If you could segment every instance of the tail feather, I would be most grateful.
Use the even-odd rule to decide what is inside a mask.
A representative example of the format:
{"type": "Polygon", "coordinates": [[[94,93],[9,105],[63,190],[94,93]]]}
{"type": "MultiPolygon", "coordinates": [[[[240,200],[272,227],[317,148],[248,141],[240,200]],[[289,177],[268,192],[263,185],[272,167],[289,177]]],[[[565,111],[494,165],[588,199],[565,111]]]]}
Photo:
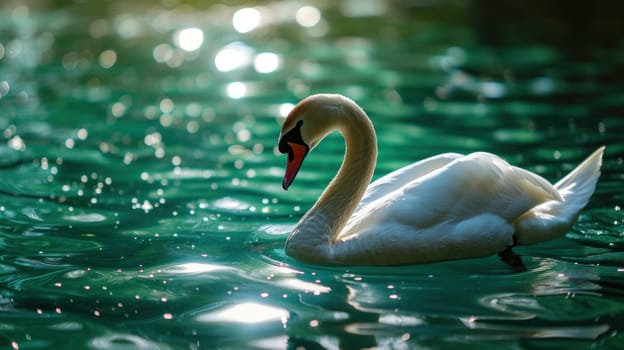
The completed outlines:
{"type": "Polygon", "coordinates": [[[602,156],[606,147],[602,146],[598,149],[572,171],[553,186],[558,190],[564,201],[551,200],[537,206],[521,216],[515,223],[515,235],[517,244],[531,244],[557,237],[566,233],[575,222],[580,212],[587,204],[594,191],[599,176],[602,163],[602,156]]]}
{"type": "Polygon", "coordinates": [[[606,146],[601,146],[572,171],[554,185],[564,199],[564,205],[569,213],[580,211],[588,202],[595,189],[596,184],[600,174],[600,170],[602,163],[602,157],[606,146]]]}

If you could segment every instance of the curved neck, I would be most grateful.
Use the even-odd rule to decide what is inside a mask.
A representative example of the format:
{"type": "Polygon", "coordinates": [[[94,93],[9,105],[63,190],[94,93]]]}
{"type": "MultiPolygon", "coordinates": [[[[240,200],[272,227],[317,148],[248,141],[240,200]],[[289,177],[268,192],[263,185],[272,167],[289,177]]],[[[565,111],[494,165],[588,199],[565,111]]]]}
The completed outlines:
{"type": "Polygon", "coordinates": [[[312,261],[320,259],[322,254],[330,254],[331,246],[353,213],[364,194],[372,177],[375,168],[377,156],[377,144],[375,132],[372,124],[365,112],[356,105],[345,107],[344,113],[334,116],[331,121],[344,137],[345,141],[345,156],[342,164],[336,175],[314,205],[297,224],[288,238],[286,250],[289,255],[295,255],[300,259],[312,261]]]}
{"type": "Polygon", "coordinates": [[[364,194],[372,177],[375,168],[377,156],[377,143],[373,127],[366,115],[362,111],[362,115],[357,114],[338,128],[345,138],[345,156],[342,164],[336,175],[309,212],[319,211],[326,217],[326,221],[330,227],[330,240],[333,244],[336,237],[353,213],[364,194]]]}

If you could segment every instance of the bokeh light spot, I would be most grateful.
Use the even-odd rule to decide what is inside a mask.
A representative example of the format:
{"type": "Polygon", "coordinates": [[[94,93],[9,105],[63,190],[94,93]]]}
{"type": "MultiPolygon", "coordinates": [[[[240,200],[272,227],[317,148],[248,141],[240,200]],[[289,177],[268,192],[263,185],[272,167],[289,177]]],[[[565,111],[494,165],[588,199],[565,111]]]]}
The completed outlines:
{"type": "Polygon", "coordinates": [[[111,50],[104,50],[99,56],[99,62],[100,66],[106,69],[110,68],[116,63],[117,59],[117,55],[115,51],[111,50]]]}
{"type": "Polygon", "coordinates": [[[227,85],[227,94],[230,98],[237,99],[244,97],[246,95],[247,91],[245,84],[241,82],[233,82],[227,85]]]}
{"type": "Polygon", "coordinates": [[[279,112],[280,116],[285,117],[287,116],[294,107],[295,105],[291,103],[282,103],[279,108],[279,112]]]}
{"type": "Polygon", "coordinates": [[[246,33],[252,31],[258,27],[261,21],[261,16],[260,11],[254,8],[243,8],[236,11],[233,16],[232,21],[233,26],[236,31],[240,33],[246,33]]]}
{"type": "Polygon", "coordinates": [[[270,52],[264,52],[266,53],[261,53],[256,56],[254,60],[254,67],[257,72],[262,73],[269,73],[273,72],[279,68],[280,64],[280,58],[277,54],[270,52]]]}
{"type": "Polygon", "coordinates": [[[156,62],[161,63],[166,63],[173,55],[173,49],[170,45],[166,44],[159,44],[154,48],[153,52],[153,56],[156,62]]]}
{"type": "Polygon", "coordinates": [[[197,28],[186,28],[175,33],[174,40],[176,46],[186,51],[195,51],[200,48],[203,42],[204,38],[203,31],[197,28]]]}
{"type": "Polygon", "coordinates": [[[252,50],[242,43],[235,42],[228,45],[217,53],[214,60],[216,68],[220,71],[223,72],[231,71],[247,65],[251,62],[252,50]]]}
{"type": "Polygon", "coordinates": [[[297,10],[295,17],[297,23],[304,27],[312,27],[316,25],[320,22],[321,16],[320,10],[317,7],[313,6],[306,5],[297,10]]]}

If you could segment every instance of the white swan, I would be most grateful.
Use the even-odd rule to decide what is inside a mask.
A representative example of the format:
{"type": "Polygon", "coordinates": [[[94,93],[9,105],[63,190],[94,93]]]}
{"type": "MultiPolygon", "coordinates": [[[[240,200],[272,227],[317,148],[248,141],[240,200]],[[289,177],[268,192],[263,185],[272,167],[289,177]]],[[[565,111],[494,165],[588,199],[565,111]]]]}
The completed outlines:
{"type": "Polygon", "coordinates": [[[283,124],[279,140],[279,151],[288,155],[283,187],[289,189],[305,157],[328,133],[337,130],[344,136],[346,144],[345,158],[337,174],[315,204],[294,227],[286,242],[286,254],[305,262],[369,265],[396,265],[485,256],[508,250],[515,244],[531,244],[560,236],[567,232],[592,194],[599,176],[604,146],[598,149],[574,170],[554,185],[534,173],[512,166],[495,155],[481,152],[465,155],[450,153],[435,156],[401,168],[377,180],[368,186],[376,164],[377,150],[375,130],[367,115],[355,102],[341,95],[318,94],[304,99],[290,112],[283,124]]]}

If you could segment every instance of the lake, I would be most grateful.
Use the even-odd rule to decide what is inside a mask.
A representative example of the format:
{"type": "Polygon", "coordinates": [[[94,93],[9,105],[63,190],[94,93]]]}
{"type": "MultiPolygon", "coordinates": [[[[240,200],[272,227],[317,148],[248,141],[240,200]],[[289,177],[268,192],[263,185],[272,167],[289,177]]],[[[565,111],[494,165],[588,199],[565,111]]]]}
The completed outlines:
{"type": "Polygon", "coordinates": [[[624,343],[624,65],[624,3],[488,1],[243,1],[85,1],[35,0],[0,4],[0,336],[0,347],[10,349],[363,349],[479,349],[512,348],[621,349],[624,343]],[[496,256],[398,267],[353,267],[304,264],[285,255],[283,246],[290,229],[312,205],[343,162],[344,142],[334,133],[311,154],[288,192],[281,189],[285,158],[276,148],[283,117],[301,98],[319,92],[341,93],[358,102],[370,115],[378,134],[379,158],[374,178],[439,152],[494,152],[513,164],[556,182],[600,145],[607,145],[601,176],[595,194],[569,233],[558,239],[516,249],[526,263],[526,272],[515,273],[496,256]]]}

